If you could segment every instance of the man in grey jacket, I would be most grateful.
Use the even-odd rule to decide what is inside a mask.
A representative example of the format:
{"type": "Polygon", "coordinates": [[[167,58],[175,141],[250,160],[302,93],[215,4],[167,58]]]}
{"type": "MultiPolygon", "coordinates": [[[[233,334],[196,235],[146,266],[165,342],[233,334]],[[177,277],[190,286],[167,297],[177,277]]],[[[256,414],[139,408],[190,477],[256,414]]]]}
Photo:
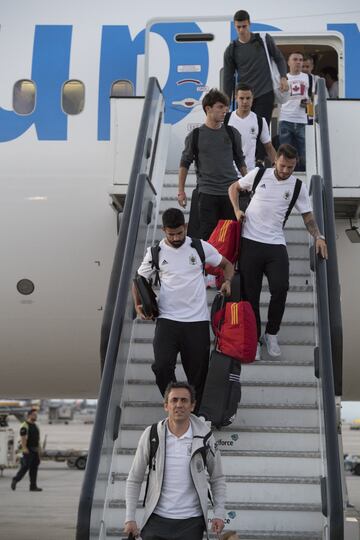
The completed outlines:
{"type": "MultiPolygon", "coordinates": [[[[271,119],[274,103],[274,95],[271,74],[263,41],[259,34],[250,32],[250,14],[244,10],[238,10],[234,16],[234,24],[238,37],[229,44],[224,53],[224,72],[223,76],[224,86],[224,92],[231,100],[235,87],[235,73],[237,73],[237,81],[248,84],[253,90],[254,94],[252,109],[258,116],[264,117],[270,126],[271,119]]],[[[271,58],[275,61],[280,73],[280,91],[286,92],[289,88],[286,76],[287,70],[286,61],[270,35],[266,34],[266,44],[271,58]]],[[[265,150],[260,144],[257,153],[257,159],[263,159],[265,155],[265,150]]]]}
{"type": "Polygon", "coordinates": [[[234,162],[243,176],[247,173],[241,142],[241,136],[235,128],[223,125],[224,118],[228,110],[229,100],[224,94],[216,89],[212,89],[203,97],[202,106],[206,116],[205,123],[188,134],[185,140],[185,147],[182,153],[179,170],[179,183],[178,202],[180,206],[185,207],[187,203],[187,197],[185,191],[185,185],[189,167],[195,160],[199,198],[198,209],[200,225],[200,238],[207,240],[220,219],[229,220],[234,220],[235,216],[227,195],[228,188],[236,179],[238,175],[234,166],[234,162]]]}
{"type": "MultiPolygon", "coordinates": [[[[214,437],[204,422],[192,414],[195,404],[195,391],[187,382],[174,382],[169,384],[164,397],[164,408],[168,415],[167,419],[160,421],[157,426],[158,446],[151,464],[145,503],[145,512],[141,528],[141,540],[202,540],[204,531],[207,531],[208,487],[206,472],[208,472],[214,509],[214,514],[211,530],[219,535],[224,527],[224,511],[226,486],[221,464],[220,453],[216,446],[214,437]]],[[[149,463],[150,451],[150,426],[142,433],[126,485],[126,505],[125,534],[131,533],[136,537],[140,535],[135,515],[141,487],[149,463]]]]}

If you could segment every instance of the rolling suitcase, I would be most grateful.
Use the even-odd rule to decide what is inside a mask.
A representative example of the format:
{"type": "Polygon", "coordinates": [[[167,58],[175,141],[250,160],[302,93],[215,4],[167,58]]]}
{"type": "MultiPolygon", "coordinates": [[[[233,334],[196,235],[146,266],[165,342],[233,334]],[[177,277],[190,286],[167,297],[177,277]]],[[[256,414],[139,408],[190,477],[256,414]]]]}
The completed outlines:
{"type": "Polygon", "coordinates": [[[231,424],[235,417],[241,397],[241,385],[240,381],[241,363],[247,363],[255,360],[257,343],[257,336],[255,315],[249,303],[241,300],[241,289],[240,276],[237,272],[233,277],[231,287],[231,294],[229,298],[225,298],[218,294],[214,299],[211,311],[211,322],[215,337],[215,347],[210,356],[209,367],[200,408],[199,415],[204,416],[206,420],[210,420],[217,429],[231,424]]]}
{"type": "MultiPolygon", "coordinates": [[[[224,354],[216,349],[218,340],[216,336],[214,349],[211,354],[209,362],[209,367],[203,393],[199,412],[199,416],[204,416],[206,420],[211,421],[212,425],[219,429],[231,424],[235,417],[241,397],[241,386],[240,381],[241,363],[233,358],[224,354]]],[[[217,311],[223,309],[226,301],[221,295],[216,295],[214,302],[217,311]]],[[[217,331],[220,327],[222,322],[220,319],[217,323],[217,331]]]]}
{"type": "Polygon", "coordinates": [[[210,420],[212,424],[218,429],[222,427],[230,425],[234,420],[241,397],[241,387],[240,383],[241,363],[215,349],[211,353],[208,372],[199,412],[199,416],[204,416],[206,420],[210,420]]]}

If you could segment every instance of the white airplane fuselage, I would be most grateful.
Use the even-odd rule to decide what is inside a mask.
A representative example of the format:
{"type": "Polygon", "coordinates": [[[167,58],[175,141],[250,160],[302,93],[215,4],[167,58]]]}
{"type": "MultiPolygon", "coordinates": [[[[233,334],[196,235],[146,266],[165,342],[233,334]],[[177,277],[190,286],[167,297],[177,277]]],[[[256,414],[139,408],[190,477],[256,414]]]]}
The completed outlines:
{"type": "MultiPolygon", "coordinates": [[[[172,124],[172,150],[168,165],[175,169],[184,136],[193,123],[203,122],[203,115],[199,102],[209,87],[218,86],[223,52],[232,35],[231,17],[240,5],[232,0],[226,5],[227,13],[218,17],[221,6],[203,1],[174,4],[159,0],[150,3],[139,0],[127,5],[111,0],[100,2],[82,0],[53,5],[45,1],[3,0],[0,22],[0,160],[1,211],[0,244],[2,248],[0,335],[0,394],[11,397],[95,397],[98,392],[100,369],[99,353],[100,331],[117,234],[117,217],[109,202],[109,192],[114,180],[114,147],[110,135],[111,119],[109,98],[112,82],[119,80],[131,81],[138,96],[143,94],[147,76],[156,75],[164,91],[166,106],[165,122],[172,124]],[[70,80],[82,81],[85,89],[84,109],[80,114],[70,115],[63,111],[61,98],[64,84],[70,80]],[[36,100],[33,112],[27,115],[17,114],[13,108],[14,83],[24,80],[32,80],[36,87],[36,100]],[[181,44],[174,39],[177,33],[213,32],[215,41],[181,44]],[[21,294],[16,286],[23,278],[34,284],[34,291],[27,295],[21,294]],[[177,70],[179,65],[192,67],[188,73],[177,70]]],[[[339,44],[339,73],[341,96],[360,99],[360,75],[356,58],[360,55],[359,11],[355,0],[348,0],[346,12],[334,1],[298,6],[281,0],[274,5],[261,1],[255,5],[246,0],[240,7],[250,12],[254,31],[263,30],[285,35],[304,35],[310,44],[312,34],[326,43],[326,36],[339,44]]],[[[353,332],[345,348],[344,371],[348,398],[359,399],[360,393],[350,381],[359,374],[353,353],[360,345],[359,333],[353,332]]],[[[360,254],[351,252],[350,270],[342,287],[346,297],[360,254]]],[[[345,334],[347,323],[359,314],[352,303],[344,302],[343,307],[345,334]]],[[[349,241],[339,233],[342,242],[349,241]]]]}

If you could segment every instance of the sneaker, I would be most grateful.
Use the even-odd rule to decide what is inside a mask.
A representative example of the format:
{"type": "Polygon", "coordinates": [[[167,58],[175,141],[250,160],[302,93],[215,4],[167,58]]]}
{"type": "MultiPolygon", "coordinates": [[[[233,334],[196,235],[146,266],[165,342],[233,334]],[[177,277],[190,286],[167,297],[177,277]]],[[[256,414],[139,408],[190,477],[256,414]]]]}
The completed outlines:
{"type": "Polygon", "coordinates": [[[40,492],[44,490],[43,489],[36,486],[37,487],[30,487],[30,491],[36,492],[40,492]]]}
{"type": "Polygon", "coordinates": [[[16,489],[16,485],[17,483],[14,477],[11,482],[11,489],[14,490],[16,489]]]}
{"type": "Polygon", "coordinates": [[[273,357],[277,357],[281,355],[281,351],[278,343],[277,336],[278,335],[273,335],[266,333],[265,333],[263,337],[267,347],[268,354],[273,357]]]}
{"type": "Polygon", "coordinates": [[[256,353],[255,360],[261,360],[261,343],[259,342],[258,341],[256,353]]]}

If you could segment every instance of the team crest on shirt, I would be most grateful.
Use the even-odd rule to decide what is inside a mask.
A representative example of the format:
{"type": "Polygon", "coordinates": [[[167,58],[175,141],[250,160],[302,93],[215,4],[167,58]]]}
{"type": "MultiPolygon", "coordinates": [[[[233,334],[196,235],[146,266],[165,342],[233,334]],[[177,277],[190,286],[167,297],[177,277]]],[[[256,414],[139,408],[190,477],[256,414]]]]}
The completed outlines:
{"type": "Polygon", "coordinates": [[[194,265],[196,265],[196,257],[194,255],[190,255],[189,258],[189,264],[194,265]]]}
{"type": "Polygon", "coordinates": [[[251,127],[250,131],[251,135],[255,135],[256,131],[257,130],[253,127],[251,127]]]}
{"type": "Polygon", "coordinates": [[[287,200],[289,199],[290,195],[290,191],[286,191],[284,194],[284,199],[287,200]]]}

